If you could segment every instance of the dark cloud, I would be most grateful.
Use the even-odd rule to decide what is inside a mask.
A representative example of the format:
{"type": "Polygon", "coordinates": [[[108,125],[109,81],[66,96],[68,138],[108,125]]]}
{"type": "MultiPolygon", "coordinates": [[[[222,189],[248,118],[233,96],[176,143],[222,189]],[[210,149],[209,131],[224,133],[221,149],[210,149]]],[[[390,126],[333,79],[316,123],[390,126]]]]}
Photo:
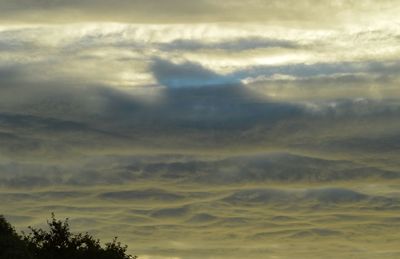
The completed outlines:
{"type": "MultiPolygon", "coordinates": [[[[399,69],[399,62],[378,62],[374,61],[368,62],[351,62],[329,63],[303,64],[298,64],[266,66],[260,65],[239,69],[234,72],[225,74],[219,74],[205,68],[199,64],[187,61],[182,63],[176,64],[169,61],[157,58],[153,61],[151,70],[158,82],[163,85],[173,88],[194,87],[236,85],[241,85],[243,80],[252,79],[258,80],[263,79],[265,84],[273,84],[285,82],[290,83],[297,88],[309,86],[307,84],[314,85],[325,88],[324,84],[335,84],[334,88],[339,88],[338,84],[349,85],[373,85],[373,83],[382,84],[393,84],[394,77],[399,69]],[[295,81],[292,79],[280,79],[270,80],[276,75],[280,75],[294,77],[295,81]],[[375,78],[360,76],[356,74],[363,74],[374,75],[375,78]]],[[[381,91],[385,91],[384,86],[381,91]]],[[[346,99],[346,96],[341,97],[346,99]]],[[[366,91],[364,86],[364,93],[366,91]]]]}
{"type": "MultiPolygon", "coordinates": [[[[400,178],[396,165],[391,168],[383,163],[377,164],[370,161],[363,161],[355,162],[343,160],[329,160],[285,154],[268,154],[255,156],[238,156],[221,159],[216,159],[212,157],[178,159],[179,156],[166,159],[161,156],[153,156],[146,158],[117,156],[111,157],[97,156],[80,160],[76,159],[62,165],[58,165],[44,160],[40,165],[34,164],[8,164],[0,165],[2,172],[0,179],[0,185],[5,188],[26,189],[48,188],[50,186],[71,186],[79,188],[96,186],[121,185],[138,182],[155,181],[170,183],[216,186],[222,185],[229,186],[234,186],[238,184],[259,184],[263,183],[290,184],[299,183],[303,184],[351,182],[375,180],[384,181],[395,181],[400,178]],[[182,161],[173,161],[177,159],[182,161]]],[[[127,191],[102,194],[101,198],[114,199],[131,199],[135,200],[156,198],[163,196],[169,197],[169,194],[159,190],[127,191]],[[155,197],[150,194],[154,193],[155,197]]],[[[193,193],[186,197],[202,197],[203,193],[193,193]]],[[[347,159],[356,159],[349,156],[347,159]]]]}
{"type": "Polygon", "coordinates": [[[134,175],[135,173],[140,172],[136,179],[156,178],[173,180],[178,179],[185,182],[191,183],[196,182],[202,184],[227,184],[257,182],[323,182],[346,181],[355,181],[361,179],[394,179],[400,176],[397,172],[386,170],[346,161],[334,161],[291,155],[281,154],[271,156],[267,155],[263,156],[249,157],[236,157],[213,161],[201,160],[191,160],[179,162],[145,163],[138,162],[131,165],[123,166],[115,170],[122,170],[134,175]]]}
{"type": "Polygon", "coordinates": [[[173,193],[168,193],[167,191],[156,189],[146,189],[148,190],[138,191],[126,191],[114,192],[102,193],[99,197],[103,199],[124,200],[150,200],[167,201],[171,202],[175,201],[180,200],[184,197],[180,195],[173,193]]]}
{"type": "Polygon", "coordinates": [[[201,224],[210,223],[214,222],[218,220],[218,217],[205,213],[200,213],[191,217],[187,222],[187,223],[192,224],[201,224]]]}
{"type": "Polygon", "coordinates": [[[168,87],[176,88],[183,87],[198,87],[222,85],[223,86],[229,84],[239,84],[240,82],[238,78],[228,76],[220,75],[212,71],[205,68],[198,64],[191,62],[187,62],[179,64],[175,64],[169,61],[161,59],[155,59],[152,65],[151,70],[159,83],[168,87]]]}
{"type": "Polygon", "coordinates": [[[391,204],[395,201],[390,198],[377,196],[373,197],[348,189],[340,188],[314,188],[316,189],[300,190],[293,190],[289,191],[280,189],[261,189],[241,190],[225,198],[224,201],[234,204],[248,206],[251,204],[259,203],[264,204],[279,204],[283,206],[287,205],[292,202],[309,206],[308,202],[317,202],[318,206],[323,206],[344,203],[350,203],[367,202],[378,206],[388,202],[391,204]]]}
{"type": "MultiPolygon", "coordinates": [[[[19,176],[6,179],[3,178],[2,181],[1,185],[4,186],[14,188],[31,188],[44,186],[48,186],[55,183],[48,179],[48,175],[47,177],[43,176],[42,177],[25,175],[26,176],[19,176]]],[[[28,169],[31,170],[31,168],[28,169]]]]}
{"type": "Polygon", "coordinates": [[[240,38],[232,40],[228,39],[220,42],[208,42],[189,40],[175,40],[169,43],[161,44],[160,48],[168,51],[175,50],[179,51],[183,50],[185,51],[208,50],[206,49],[213,50],[236,51],[242,51],[258,49],[263,48],[286,48],[293,49],[301,47],[297,42],[285,40],[272,39],[257,37],[251,37],[249,38],[240,38]]]}
{"type": "Polygon", "coordinates": [[[151,216],[157,218],[179,218],[184,216],[188,214],[189,210],[188,211],[188,207],[180,207],[176,208],[170,208],[157,210],[151,213],[151,216]]]}
{"type": "Polygon", "coordinates": [[[306,191],[305,195],[305,199],[311,199],[311,200],[315,199],[320,202],[323,203],[328,203],[351,202],[357,202],[365,200],[369,197],[368,196],[351,190],[346,189],[334,188],[330,188],[326,189],[322,189],[310,190],[306,191]]]}
{"type": "MultiPolygon", "coordinates": [[[[0,105],[5,112],[0,114],[1,126],[1,149],[4,155],[13,156],[35,157],[35,159],[65,159],[83,152],[90,154],[100,150],[107,153],[152,149],[156,153],[171,148],[176,153],[186,151],[201,152],[218,149],[222,152],[246,152],[249,148],[260,150],[266,147],[276,151],[288,149],[313,151],[318,150],[324,153],[335,152],[360,152],[377,149],[395,151],[397,141],[395,132],[399,129],[395,119],[400,111],[397,100],[353,100],[345,98],[326,101],[322,100],[306,104],[263,99],[251,94],[241,85],[221,85],[217,87],[198,87],[168,88],[163,92],[164,98],[159,104],[147,105],[122,91],[103,86],[89,85],[73,86],[62,89],[53,81],[41,84],[35,83],[26,85],[11,79],[13,86],[9,93],[0,97],[4,102],[0,105]],[[12,101],[16,96],[15,91],[21,91],[17,101],[12,101]],[[349,129],[345,131],[336,131],[342,127],[349,129]],[[332,134],[328,139],[324,134],[332,134]],[[372,125],[367,128],[361,125],[372,125]]],[[[181,73],[182,66],[162,61],[167,68],[159,75],[161,82],[163,77],[176,77],[175,70],[181,73]],[[172,66],[173,73],[169,73],[168,66],[172,66]]],[[[194,78],[201,78],[194,69],[194,78]]],[[[185,169],[175,168],[177,174],[185,169]]],[[[188,65],[189,69],[202,67],[188,65]]],[[[216,74],[211,74],[217,78],[221,77],[216,74]]],[[[315,175],[314,177],[328,177],[315,175]]]]}

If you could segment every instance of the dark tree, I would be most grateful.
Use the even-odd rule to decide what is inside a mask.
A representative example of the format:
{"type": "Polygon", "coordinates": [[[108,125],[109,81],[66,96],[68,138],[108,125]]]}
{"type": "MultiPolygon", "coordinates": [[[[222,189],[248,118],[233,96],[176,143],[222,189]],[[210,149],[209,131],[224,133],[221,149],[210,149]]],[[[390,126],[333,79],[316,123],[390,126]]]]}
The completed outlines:
{"type": "Polygon", "coordinates": [[[127,246],[123,246],[118,242],[116,238],[111,242],[102,247],[99,240],[94,238],[87,233],[83,234],[82,233],[76,234],[71,233],[69,226],[68,219],[64,221],[57,220],[53,214],[51,220],[47,222],[49,227],[49,230],[38,229],[29,227],[31,232],[22,236],[17,235],[9,223],[2,217],[0,217],[0,258],[3,259],[91,259],[135,259],[138,257],[126,254],[127,246]]]}
{"type": "Polygon", "coordinates": [[[15,231],[13,227],[6,221],[4,217],[0,215],[0,259],[34,259],[33,255],[29,252],[26,244],[21,238],[15,231]]]}

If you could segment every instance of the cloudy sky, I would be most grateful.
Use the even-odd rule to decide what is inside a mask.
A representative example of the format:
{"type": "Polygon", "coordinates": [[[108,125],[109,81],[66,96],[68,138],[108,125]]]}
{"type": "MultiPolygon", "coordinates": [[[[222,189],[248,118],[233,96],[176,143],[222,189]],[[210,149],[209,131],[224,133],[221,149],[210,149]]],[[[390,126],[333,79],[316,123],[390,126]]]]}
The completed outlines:
{"type": "Polygon", "coordinates": [[[88,231],[105,240],[111,240],[115,235],[142,259],[259,258],[399,258],[400,206],[400,2],[396,0],[365,1],[343,0],[228,0],[222,1],[200,0],[0,0],[0,212],[21,230],[28,226],[42,226],[53,211],[59,218],[70,217],[73,231],[88,231]]]}

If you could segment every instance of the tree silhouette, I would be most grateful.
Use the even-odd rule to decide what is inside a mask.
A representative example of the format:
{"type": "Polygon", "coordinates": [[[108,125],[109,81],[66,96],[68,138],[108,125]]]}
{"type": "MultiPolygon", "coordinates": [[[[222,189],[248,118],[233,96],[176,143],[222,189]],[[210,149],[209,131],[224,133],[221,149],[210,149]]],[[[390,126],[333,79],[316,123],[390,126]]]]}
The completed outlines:
{"type": "Polygon", "coordinates": [[[75,234],[71,233],[68,220],[62,221],[55,218],[53,213],[51,220],[47,222],[50,230],[37,229],[29,227],[31,233],[21,236],[17,235],[9,223],[2,217],[0,217],[0,259],[11,259],[72,259],[135,259],[138,257],[126,254],[127,246],[122,246],[120,242],[115,238],[103,247],[100,245],[100,241],[87,233],[83,234],[81,233],[75,234]],[[3,251],[5,251],[3,256],[3,251]]]}
{"type": "Polygon", "coordinates": [[[26,244],[21,238],[15,231],[13,227],[6,221],[4,217],[0,215],[0,259],[34,259],[33,255],[29,252],[26,244]]]}

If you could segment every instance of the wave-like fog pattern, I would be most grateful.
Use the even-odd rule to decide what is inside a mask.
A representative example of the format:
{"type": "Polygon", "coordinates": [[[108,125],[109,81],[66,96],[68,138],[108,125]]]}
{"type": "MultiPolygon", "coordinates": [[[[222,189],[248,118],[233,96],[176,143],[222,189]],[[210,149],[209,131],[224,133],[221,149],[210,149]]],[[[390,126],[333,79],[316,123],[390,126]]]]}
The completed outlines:
{"type": "MultiPolygon", "coordinates": [[[[286,258],[315,258],[337,256],[344,258],[395,258],[400,255],[397,249],[400,224],[400,176],[398,172],[384,170],[341,160],[326,160],[278,153],[226,158],[218,160],[180,156],[144,157],[106,157],[103,161],[89,162],[81,167],[90,166],[91,170],[77,173],[68,172],[68,168],[54,167],[50,168],[36,167],[36,176],[23,172],[33,165],[12,165],[14,171],[20,171],[19,175],[3,180],[0,196],[3,208],[7,208],[7,217],[19,226],[42,224],[49,211],[55,211],[58,216],[68,216],[75,231],[89,231],[107,239],[117,232],[121,239],[129,243],[133,252],[153,258],[173,256],[183,258],[219,258],[234,257],[271,258],[275,256],[286,258]]],[[[10,165],[1,167],[3,171],[10,170],[10,165]]]]}

